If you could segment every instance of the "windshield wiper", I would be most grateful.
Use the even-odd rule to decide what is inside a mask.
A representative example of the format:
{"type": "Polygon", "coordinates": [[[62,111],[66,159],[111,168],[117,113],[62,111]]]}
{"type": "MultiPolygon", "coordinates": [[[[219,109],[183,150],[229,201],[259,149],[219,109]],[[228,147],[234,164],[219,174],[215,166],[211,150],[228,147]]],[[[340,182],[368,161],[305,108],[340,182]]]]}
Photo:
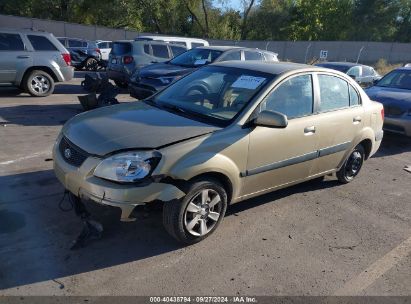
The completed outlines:
{"type": "Polygon", "coordinates": [[[167,103],[160,103],[156,105],[158,105],[163,108],[171,110],[175,112],[184,114],[186,116],[194,116],[199,118],[203,120],[206,120],[210,117],[206,115],[199,113],[195,111],[189,110],[185,108],[180,107],[176,105],[167,103]]]}

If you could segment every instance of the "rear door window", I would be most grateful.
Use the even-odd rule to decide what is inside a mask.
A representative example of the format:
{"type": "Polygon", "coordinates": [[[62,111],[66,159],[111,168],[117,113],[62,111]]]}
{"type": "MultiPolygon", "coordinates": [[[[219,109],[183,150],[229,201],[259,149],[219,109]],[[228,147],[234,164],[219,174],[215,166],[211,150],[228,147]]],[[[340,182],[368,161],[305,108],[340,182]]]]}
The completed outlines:
{"type": "Polygon", "coordinates": [[[230,52],[226,54],[225,54],[222,56],[220,61],[224,61],[237,60],[241,60],[241,51],[232,51],[234,52],[230,52]]]}
{"type": "Polygon", "coordinates": [[[175,44],[182,45],[186,47],[187,47],[186,43],[183,41],[170,41],[170,43],[175,44]]]}
{"type": "Polygon", "coordinates": [[[43,36],[33,35],[28,35],[27,37],[32,45],[34,50],[39,51],[57,51],[57,49],[52,42],[47,39],[47,38],[43,36]]]}
{"type": "Polygon", "coordinates": [[[325,112],[339,109],[349,107],[350,101],[348,83],[344,80],[338,77],[333,76],[329,75],[318,75],[320,90],[321,101],[319,109],[320,112],[325,112]]]}
{"type": "Polygon", "coordinates": [[[83,47],[83,42],[81,40],[69,39],[68,42],[68,47],[83,47]]]}
{"type": "Polygon", "coordinates": [[[262,56],[260,52],[254,51],[244,51],[244,56],[245,60],[253,60],[262,61],[262,56]]]}
{"type": "Polygon", "coordinates": [[[363,76],[374,76],[375,73],[373,68],[372,67],[368,67],[364,66],[365,67],[362,67],[363,72],[363,76]]]}
{"type": "Polygon", "coordinates": [[[114,55],[123,55],[131,52],[132,48],[131,44],[126,42],[114,42],[113,45],[111,52],[114,55]]]}
{"type": "Polygon", "coordinates": [[[350,85],[349,86],[350,102],[350,106],[355,106],[360,104],[360,99],[358,94],[356,90],[350,85]]]}
{"type": "Polygon", "coordinates": [[[351,68],[347,71],[347,73],[349,76],[360,77],[361,75],[361,67],[359,66],[355,66],[351,68]]]}
{"type": "Polygon", "coordinates": [[[173,58],[174,57],[186,51],[186,48],[185,47],[175,46],[170,46],[171,50],[173,54],[173,58]]]}
{"type": "Polygon", "coordinates": [[[200,43],[192,42],[191,44],[192,48],[200,47],[204,46],[204,43],[200,43]]]}
{"type": "Polygon", "coordinates": [[[151,44],[153,55],[153,56],[161,58],[169,58],[169,54],[168,49],[166,45],[159,45],[153,44],[152,46],[151,44]]]}
{"type": "Polygon", "coordinates": [[[266,52],[265,54],[264,52],[265,61],[268,61],[273,62],[278,61],[277,56],[271,53],[266,52]]]}
{"type": "Polygon", "coordinates": [[[144,53],[147,53],[145,54],[151,55],[150,50],[150,45],[148,44],[144,44],[144,53]]]}
{"type": "Polygon", "coordinates": [[[19,34],[4,33],[0,33],[0,51],[16,51],[25,50],[25,47],[23,42],[19,34]]]}

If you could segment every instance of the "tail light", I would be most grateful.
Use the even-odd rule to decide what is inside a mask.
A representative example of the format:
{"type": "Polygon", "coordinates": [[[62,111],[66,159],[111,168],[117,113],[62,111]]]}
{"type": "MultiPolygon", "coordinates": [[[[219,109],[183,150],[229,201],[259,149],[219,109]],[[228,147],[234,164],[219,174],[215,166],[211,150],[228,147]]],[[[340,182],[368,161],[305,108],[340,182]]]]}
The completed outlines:
{"type": "Polygon", "coordinates": [[[381,116],[382,120],[384,120],[385,112],[383,107],[381,110],[381,116]]]}
{"type": "Polygon", "coordinates": [[[133,57],[131,56],[124,56],[123,58],[123,62],[124,64],[128,64],[133,62],[133,57]]]}
{"type": "Polygon", "coordinates": [[[72,65],[71,64],[71,57],[69,53],[63,53],[61,54],[64,61],[65,61],[68,66],[72,65]]]}
{"type": "Polygon", "coordinates": [[[95,51],[101,54],[101,52],[99,48],[96,48],[95,51]]]}

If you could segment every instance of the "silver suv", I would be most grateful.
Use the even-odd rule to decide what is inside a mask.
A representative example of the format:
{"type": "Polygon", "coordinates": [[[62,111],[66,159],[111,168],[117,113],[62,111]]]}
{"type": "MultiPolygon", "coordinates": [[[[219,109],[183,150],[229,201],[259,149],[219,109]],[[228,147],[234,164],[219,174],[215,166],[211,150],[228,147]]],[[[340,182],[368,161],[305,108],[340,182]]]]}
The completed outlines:
{"type": "Polygon", "coordinates": [[[73,79],[74,70],[71,64],[71,58],[69,53],[61,43],[51,33],[27,30],[0,29],[0,86],[9,85],[19,87],[31,95],[39,97],[43,96],[47,96],[53,93],[55,82],[61,82],[73,79]]]}
{"type": "Polygon", "coordinates": [[[113,42],[108,64],[107,69],[108,78],[113,79],[117,86],[125,88],[127,87],[133,72],[145,66],[153,63],[164,62],[186,51],[187,47],[180,45],[175,45],[162,42],[146,41],[133,41],[123,40],[113,42]]]}

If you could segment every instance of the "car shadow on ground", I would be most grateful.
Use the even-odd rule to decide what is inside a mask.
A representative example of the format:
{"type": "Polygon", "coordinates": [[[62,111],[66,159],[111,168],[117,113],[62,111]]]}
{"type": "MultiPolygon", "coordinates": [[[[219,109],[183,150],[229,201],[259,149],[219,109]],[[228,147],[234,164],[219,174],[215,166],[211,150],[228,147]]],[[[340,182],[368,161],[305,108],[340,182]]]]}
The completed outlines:
{"type": "Polygon", "coordinates": [[[283,198],[293,194],[301,193],[305,193],[318,190],[336,187],[342,185],[341,183],[334,179],[330,180],[326,180],[322,177],[311,180],[299,184],[275,191],[270,192],[253,198],[242,201],[229,207],[227,211],[226,216],[234,215],[234,214],[245,211],[249,209],[257,207],[283,198]]]}
{"type": "Polygon", "coordinates": [[[411,151],[411,137],[408,137],[404,135],[397,134],[386,132],[385,133],[383,139],[383,140],[379,149],[375,155],[373,157],[375,158],[382,157],[399,154],[411,151]]]}
{"type": "Polygon", "coordinates": [[[0,108],[0,114],[1,120],[0,124],[5,125],[39,126],[55,126],[64,124],[67,120],[83,111],[81,104],[79,103],[68,104],[36,105],[26,105],[6,106],[0,108]]]}
{"type": "MultiPolygon", "coordinates": [[[[54,95],[59,94],[57,95],[64,94],[74,94],[78,95],[82,94],[86,94],[88,93],[80,84],[60,83],[56,83],[55,88],[53,93],[54,95]]],[[[36,98],[34,99],[45,98],[43,97],[34,97],[20,89],[15,87],[0,87],[0,98],[6,97],[9,98],[36,98]]],[[[48,96],[52,98],[53,95],[48,96]]]]}
{"type": "MultiPolygon", "coordinates": [[[[104,231],[102,239],[92,241],[84,247],[73,251],[69,248],[81,231],[82,223],[80,219],[74,215],[74,211],[64,212],[58,208],[58,204],[61,200],[63,195],[63,189],[51,170],[40,171],[6,176],[0,176],[0,219],[3,223],[0,227],[0,290],[35,283],[51,280],[133,262],[179,250],[183,247],[167,234],[162,225],[162,217],[161,208],[140,209],[137,213],[137,221],[129,223],[119,222],[119,210],[108,207],[92,207],[93,217],[104,225],[104,231]]],[[[227,216],[231,216],[279,199],[291,194],[333,187],[337,185],[336,181],[320,181],[318,179],[245,201],[234,205],[230,207],[227,216]]],[[[68,202],[64,201],[63,208],[69,208],[68,202]]]]}

